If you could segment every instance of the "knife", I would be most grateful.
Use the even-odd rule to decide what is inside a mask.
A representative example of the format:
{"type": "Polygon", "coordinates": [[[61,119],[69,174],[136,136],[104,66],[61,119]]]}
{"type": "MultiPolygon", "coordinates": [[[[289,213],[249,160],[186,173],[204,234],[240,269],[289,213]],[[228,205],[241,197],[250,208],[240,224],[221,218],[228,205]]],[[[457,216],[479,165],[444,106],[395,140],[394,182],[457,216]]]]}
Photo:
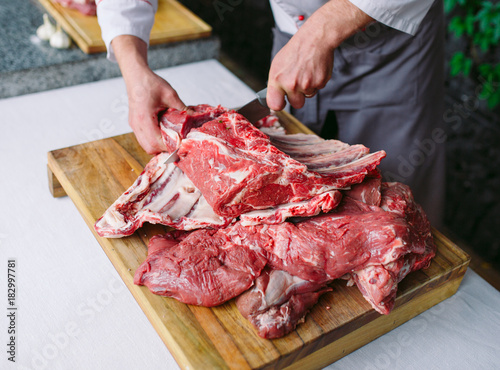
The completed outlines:
{"type": "MultiPolygon", "coordinates": [[[[269,108],[266,102],[267,88],[264,89],[256,93],[256,98],[239,108],[235,110],[242,115],[253,124],[254,124],[261,119],[267,116],[271,113],[269,108]]],[[[175,162],[179,160],[178,152],[178,148],[172,152],[165,161],[164,164],[169,164],[175,162]]]]}
{"type": "Polygon", "coordinates": [[[164,164],[167,165],[171,163],[173,163],[179,160],[180,158],[178,155],[178,153],[179,147],[176,149],[171,153],[170,154],[165,161],[164,164]]]}
{"type": "Polygon", "coordinates": [[[242,115],[253,124],[254,124],[261,119],[267,116],[271,113],[269,108],[266,102],[267,88],[264,89],[256,93],[256,98],[236,110],[238,113],[242,115]]]}

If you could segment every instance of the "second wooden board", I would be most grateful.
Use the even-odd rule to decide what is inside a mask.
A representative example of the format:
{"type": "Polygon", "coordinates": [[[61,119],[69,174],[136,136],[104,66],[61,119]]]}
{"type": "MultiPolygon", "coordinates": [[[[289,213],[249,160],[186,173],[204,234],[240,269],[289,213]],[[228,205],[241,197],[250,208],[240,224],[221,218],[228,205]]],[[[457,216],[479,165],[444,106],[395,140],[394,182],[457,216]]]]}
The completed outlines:
{"type": "MultiPolygon", "coordinates": [[[[178,41],[182,41],[196,39],[210,36],[212,28],[202,20],[185,7],[176,1],[172,0],[158,0],[158,8],[150,37],[150,44],[155,45],[178,41]]],[[[50,0],[38,0],[43,6],[71,37],[81,50],[88,54],[92,53],[105,52],[106,48],[101,36],[101,31],[96,16],[87,16],[82,14],[76,10],[66,8],[61,5],[50,0]]]]}

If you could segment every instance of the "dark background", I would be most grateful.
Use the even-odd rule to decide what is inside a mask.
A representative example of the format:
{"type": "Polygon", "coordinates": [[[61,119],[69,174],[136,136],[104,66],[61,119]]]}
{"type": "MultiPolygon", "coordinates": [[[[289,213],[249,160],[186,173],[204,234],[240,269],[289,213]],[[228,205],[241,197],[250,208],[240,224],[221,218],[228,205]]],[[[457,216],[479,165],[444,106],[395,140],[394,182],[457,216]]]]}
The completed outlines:
{"type": "MultiPolygon", "coordinates": [[[[447,129],[447,200],[444,232],[452,237],[454,241],[476,252],[491,266],[500,270],[500,238],[496,235],[500,230],[500,113],[498,107],[493,109],[488,108],[485,100],[477,93],[480,82],[475,75],[450,77],[448,63],[453,53],[460,49],[466,51],[469,45],[456,37],[448,31],[446,37],[447,78],[446,83],[445,109],[446,115],[444,119],[447,129]]],[[[221,40],[221,61],[230,67],[241,78],[256,90],[265,85],[270,63],[270,54],[272,43],[271,30],[274,24],[268,0],[245,1],[241,0],[182,0],[182,2],[213,27],[213,31],[221,40]]],[[[498,49],[493,56],[498,58],[498,49]]]]}

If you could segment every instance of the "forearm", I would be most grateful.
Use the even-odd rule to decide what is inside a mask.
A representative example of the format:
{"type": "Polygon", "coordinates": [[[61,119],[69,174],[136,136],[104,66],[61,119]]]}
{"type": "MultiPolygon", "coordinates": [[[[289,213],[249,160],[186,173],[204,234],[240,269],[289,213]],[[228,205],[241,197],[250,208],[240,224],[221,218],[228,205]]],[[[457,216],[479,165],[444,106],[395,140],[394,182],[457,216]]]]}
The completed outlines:
{"type": "Polygon", "coordinates": [[[170,84],[151,70],[148,65],[147,58],[147,43],[137,37],[129,35],[121,35],[114,38],[111,43],[124,80],[126,85],[129,103],[129,122],[141,146],[150,154],[154,154],[166,149],[161,137],[158,115],[167,108],[185,109],[185,105],[170,84]]]}
{"type": "Polygon", "coordinates": [[[331,0],[311,15],[311,16],[298,31],[294,37],[298,37],[306,42],[315,42],[317,47],[329,48],[333,50],[339,46],[343,41],[357,32],[373,21],[371,17],[347,0],[331,0]]]}
{"type": "Polygon", "coordinates": [[[147,60],[147,51],[148,47],[146,43],[138,37],[129,35],[121,35],[114,38],[111,43],[119,66],[128,89],[136,79],[141,77],[146,72],[150,71],[147,60]]]}

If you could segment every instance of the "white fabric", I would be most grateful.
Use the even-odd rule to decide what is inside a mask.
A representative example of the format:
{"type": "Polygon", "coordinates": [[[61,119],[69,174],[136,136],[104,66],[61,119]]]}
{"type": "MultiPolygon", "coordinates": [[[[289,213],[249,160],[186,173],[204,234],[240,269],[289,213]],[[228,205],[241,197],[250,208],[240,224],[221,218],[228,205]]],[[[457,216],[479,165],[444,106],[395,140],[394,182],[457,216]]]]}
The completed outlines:
{"type": "Polygon", "coordinates": [[[97,15],[102,37],[107,49],[107,58],[116,63],[116,59],[110,42],[117,36],[122,35],[131,35],[139,37],[149,45],[150,34],[154,21],[155,13],[158,7],[158,0],[101,0],[97,2],[97,15]]]}
{"type": "Polygon", "coordinates": [[[293,35],[299,29],[299,24],[297,23],[298,19],[294,19],[294,17],[286,12],[275,0],[270,0],[270,4],[275,22],[276,26],[283,32],[293,35]]]}
{"type": "Polygon", "coordinates": [[[435,0],[380,0],[376,1],[370,0],[348,0],[353,4],[370,16],[379,22],[408,34],[415,35],[421,22],[435,0]]]}
{"type": "MultiPolygon", "coordinates": [[[[380,0],[376,1],[370,0],[348,0],[353,4],[376,20],[388,26],[409,34],[414,35],[418,29],[420,23],[435,0],[380,0]]],[[[271,7],[275,18],[276,26],[282,31],[293,35],[301,25],[303,21],[299,20],[299,15],[304,16],[304,21],[317,9],[321,2],[316,1],[282,0],[270,0],[271,7]]],[[[325,0],[321,3],[325,3],[329,0],[325,0]]]]}
{"type": "MultiPolygon", "coordinates": [[[[0,155],[3,160],[2,177],[0,184],[2,219],[0,226],[0,293],[3,297],[0,339],[4,346],[0,354],[0,369],[4,370],[119,370],[128,369],[167,370],[179,368],[173,358],[128,290],[69,198],[53,198],[48,189],[46,168],[48,151],[129,132],[127,121],[127,97],[123,80],[119,78],[1,100],[2,134],[0,138],[0,155]],[[16,258],[18,322],[16,364],[7,361],[6,282],[8,258],[16,258]]],[[[500,293],[470,270],[456,295],[332,365],[328,369],[497,369],[500,350],[500,293]]],[[[159,74],[170,82],[186,104],[206,103],[237,107],[254,97],[253,92],[217,62],[212,60],[160,70],[159,74]]]]}

